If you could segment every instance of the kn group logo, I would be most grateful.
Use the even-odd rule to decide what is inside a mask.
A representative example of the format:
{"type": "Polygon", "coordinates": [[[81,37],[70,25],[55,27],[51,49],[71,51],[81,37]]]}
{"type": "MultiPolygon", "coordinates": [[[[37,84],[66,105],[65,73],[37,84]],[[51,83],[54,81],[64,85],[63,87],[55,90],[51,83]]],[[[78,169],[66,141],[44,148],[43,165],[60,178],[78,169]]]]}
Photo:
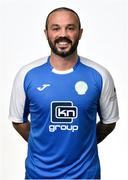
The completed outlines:
{"type": "Polygon", "coordinates": [[[72,125],[73,121],[78,117],[78,108],[76,106],[75,107],[71,101],[55,101],[51,102],[51,125],[49,126],[49,130],[50,132],[54,132],[54,131],[58,130],[58,129],[63,131],[66,130],[74,132],[76,130],[78,130],[78,126],[76,125],[72,125]]]}
{"type": "Polygon", "coordinates": [[[73,119],[77,118],[78,114],[78,110],[76,106],[73,106],[73,103],[69,101],[70,102],[52,102],[51,105],[51,122],[54,123],[72,123],[73,121],[73,119]]]}

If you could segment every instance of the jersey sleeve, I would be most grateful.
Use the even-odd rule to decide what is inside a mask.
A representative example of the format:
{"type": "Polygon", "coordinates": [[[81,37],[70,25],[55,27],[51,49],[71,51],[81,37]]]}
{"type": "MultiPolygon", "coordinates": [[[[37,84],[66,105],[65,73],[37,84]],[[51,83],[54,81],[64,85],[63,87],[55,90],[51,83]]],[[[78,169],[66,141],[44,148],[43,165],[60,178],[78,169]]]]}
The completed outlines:
{"type": "Polygon", "coordinates": [[[24,85],[24,80],[25,76],[22,70],[20,70],[17,74],[15,79],[13,85],[11,96],[10,102],[9,115],[9,119],[13,122],[20,123],[24,123],[27,119],[28,113],[29,115],[28,108],[28,101],[25,94],[24,85]]]}
{"type": "Polygon", "coordinates": [[[117,121],[119,118],[118,102],[117,99],[116,91],[113,79],[109,72],[107,70],[106,73],[104,77],[103,78],[103,83],[101,95],[99,105],[100,111],[99,109],[99,114],[101,121],[105,124],[113,123],[117,121]]]}

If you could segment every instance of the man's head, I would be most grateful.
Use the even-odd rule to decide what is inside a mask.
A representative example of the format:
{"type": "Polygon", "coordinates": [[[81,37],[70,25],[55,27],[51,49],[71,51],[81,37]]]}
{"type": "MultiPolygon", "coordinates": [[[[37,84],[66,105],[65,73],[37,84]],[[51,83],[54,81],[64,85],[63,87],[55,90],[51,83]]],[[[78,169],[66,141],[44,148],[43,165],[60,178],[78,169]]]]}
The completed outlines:
{"type": "Polygon", "coordinates": [[[45,33],[52,51],[53,53],[62,57],[66,57],[72,55],[72,54],[77,52],[77,49],[78,43],[81,37],[82,33],[81,25],[79,17],[76,12],[71,9],[63,7],[55,9],[48,14],[46,21],[46,26],[45,33]]]}

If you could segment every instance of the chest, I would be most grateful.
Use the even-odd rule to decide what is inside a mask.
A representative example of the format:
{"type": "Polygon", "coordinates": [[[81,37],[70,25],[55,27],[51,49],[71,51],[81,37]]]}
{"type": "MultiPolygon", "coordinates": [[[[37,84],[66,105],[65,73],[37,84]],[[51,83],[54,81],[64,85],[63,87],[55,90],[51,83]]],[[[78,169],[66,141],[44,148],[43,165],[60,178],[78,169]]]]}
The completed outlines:
{"type": "Polygon", "coordinates": [[[33,108],[37,109],[48,110],[53,102],[70,102],[82,110],[88,110],[88,109],[96,107],[98,103],[100,95],[100,91],[99,87],[97,83],[91,74],[89,75],[77,73],[74,74],[60,75],[55,74],[51,73],[53,74],[48,74],[44,76],[40,76],[36,75],[31,78],[28,79],[28,83],[26,85],[26,93],[30,103],[30,107],[33,108]]]}

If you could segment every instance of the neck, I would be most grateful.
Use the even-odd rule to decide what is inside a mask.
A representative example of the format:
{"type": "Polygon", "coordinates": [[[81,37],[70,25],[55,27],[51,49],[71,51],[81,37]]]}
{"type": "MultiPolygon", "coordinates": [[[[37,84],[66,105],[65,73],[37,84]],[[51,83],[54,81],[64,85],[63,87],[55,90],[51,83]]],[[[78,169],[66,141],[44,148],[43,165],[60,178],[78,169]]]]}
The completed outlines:
{"type": "Polygon", "coordinates": [[[50,58],[50,62],[53,68],[57,69],[55,70],[65,71],[63,70],[68,70],[74,67],[77,62],[78,57],[77,53],[75,53],[69,56],[64,58],[57,55],[52,52],[50,58]]]}

